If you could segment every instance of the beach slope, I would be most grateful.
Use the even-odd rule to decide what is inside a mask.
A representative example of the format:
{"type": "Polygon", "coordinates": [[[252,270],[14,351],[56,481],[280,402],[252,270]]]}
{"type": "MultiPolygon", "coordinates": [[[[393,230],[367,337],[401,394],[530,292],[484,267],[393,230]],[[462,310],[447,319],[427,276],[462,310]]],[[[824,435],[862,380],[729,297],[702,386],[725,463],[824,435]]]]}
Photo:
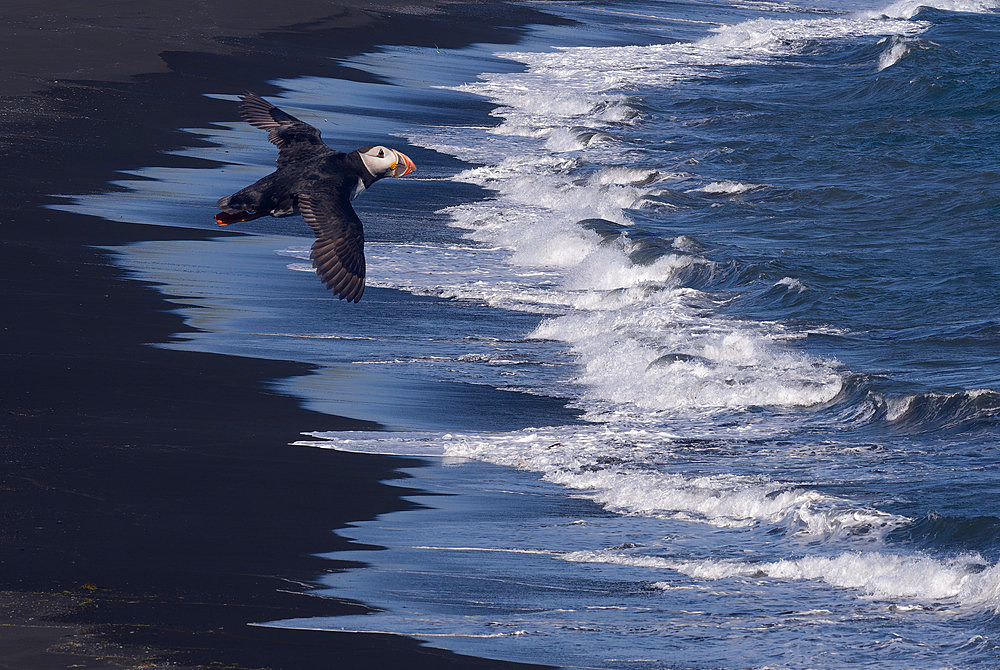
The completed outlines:
{"type": "Polygon", "coordinates": [[[290,447],[304,426],[317,430],[375,429],[376,424],[306,411],[294,399],[269,391],[268,381],[306,373],[305,365],[157,348],[186,327],[154,287],[127,279],[98,247],[142,240],[205,237],[206,231],[127,225],[45,208],[53,194],[100,192],[119,170],[191,160],[162,153],[196,141],[178,129],[232,116],[231,103],[204,97],[204,92],[268,91],[268,79],[299,75],[360,77],[331,60],[389,42],[457,46],[479,40],[514,41],[525,23],[546,20],[544,15],[517,5],[416,2],[291,2],[275,13],[273,2],[77,2],[59,1],[13,8],[0,27],[5,67],[0,70],[0,190],[5,198],[0,222],[2,395],[0,499],[0,668],[241,667],[297,668],[358,667],[512,667],[504,663],[458,656],[400,637],[281,630],[247,626],[252,622],[366,611],[363,604],[305,596],[317,576],[338,566],[315,555],[348,546],[330,530],[407,505],[393,487],[379,483],[408,461],[290,447]]]}

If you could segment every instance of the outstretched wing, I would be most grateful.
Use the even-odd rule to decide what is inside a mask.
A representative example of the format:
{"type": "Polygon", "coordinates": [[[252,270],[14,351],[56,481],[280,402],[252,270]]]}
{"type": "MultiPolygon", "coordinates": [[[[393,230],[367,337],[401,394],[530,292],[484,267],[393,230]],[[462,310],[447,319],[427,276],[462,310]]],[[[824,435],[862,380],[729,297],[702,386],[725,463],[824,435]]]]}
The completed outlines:
{"type": "Polygon", "coordinates": [[[365,279],[364,237],[362,223],[348,201],[338,199],[331,190],[324,190],[320,181],[308,192],[298,194],[298,205],[303,217],[317,235],[310,253],[314,268],[327,288],[332,290],[340,299],[356,302],[360,300],[364,291],[365,279]]]}
{"type": "Polygon", "coordinates": [[[278,108],[252,92],[248,92],[240,97],[240,113],[244,120],[256,127],[267,131],[269,141],[275,144],[279,150],[278,165],[283,165],[289,162],[305,159],[328,153],[337,153],[322,142],[320,130],[302,121],[278,108]]]}

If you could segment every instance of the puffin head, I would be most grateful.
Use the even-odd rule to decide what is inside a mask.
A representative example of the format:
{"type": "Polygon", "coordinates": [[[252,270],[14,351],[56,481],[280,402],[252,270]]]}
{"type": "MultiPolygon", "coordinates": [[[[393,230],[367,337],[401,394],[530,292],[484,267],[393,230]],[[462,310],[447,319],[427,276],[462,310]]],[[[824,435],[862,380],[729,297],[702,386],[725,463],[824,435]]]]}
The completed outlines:
{"type": "Polygon", "coordinates": [[[400,177],[415,171],[416,167],[412,160],[403,153],[383,146],[371,146],[358,149],[357,152],[366,170],[376,179],[390,176],[395,177],[400,177]]]}

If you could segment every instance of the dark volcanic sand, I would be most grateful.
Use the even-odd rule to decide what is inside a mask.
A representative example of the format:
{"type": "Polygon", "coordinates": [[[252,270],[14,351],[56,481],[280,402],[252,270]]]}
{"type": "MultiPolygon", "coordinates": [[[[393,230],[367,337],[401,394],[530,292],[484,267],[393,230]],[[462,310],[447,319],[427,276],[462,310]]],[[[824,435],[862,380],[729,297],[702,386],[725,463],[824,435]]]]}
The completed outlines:
{"type": "Polygon", "coordinates": [[[48,194],[104,191],[117,170],[190,161],[157,153],[196,141],[176,129],[232,116],[231,103],[204,98],[202,92],[268,91],[266,79],[294,75],[365,76],[334,64],[328,57],[358,53],[377,43],[435,44],[443,48],[480,40],[516,39],[518,25],[545,18],[531,9],[498,3],[445,5],[445,12],[429,12],[432,3],[400,2],[406,14],[356,3],[348,8],[315,1],[282,3],[278,19],[272,2],[163,2],[45,2],[42,9],[12,11],[0,27],[4,68],[0,68],[0,182],[4,204],[0,220],[2,397],[0,435],[0,669],[153,667],[171,662],[193,666],[270,668],[429,667],[512,666],[428,649],[403,637],[278,630],[246,626],[247,622],[364,611],[363,605],[302,595],[314,578],[334,564],[312,555],[348,546],[330,530],[405,505],[394,488],[377,482],[408,461],[289,447],[300,431],[375,427],[366,423],[303,411],[295,400],[266,390],[265,381],[305,373],[302,365],[153,348],[185,327],[154,288],[124,278],[95,247],[153,238],[198,237],[199,231],[123,225],[44,208],[48,194]]]}

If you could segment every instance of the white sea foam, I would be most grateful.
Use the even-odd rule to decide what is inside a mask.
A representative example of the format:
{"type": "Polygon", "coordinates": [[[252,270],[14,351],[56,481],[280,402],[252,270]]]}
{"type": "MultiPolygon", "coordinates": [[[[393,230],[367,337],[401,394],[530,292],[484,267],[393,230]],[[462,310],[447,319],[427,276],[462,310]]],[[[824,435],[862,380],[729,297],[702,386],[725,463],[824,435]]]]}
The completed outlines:
{"type": "Polygon", "coordinates": [[[904,40],[893,39],[889,41],[889,47],[880,55],[877,68],[880,72],[900,62],[910,51],[910,44],[904,40]]]}
{"type": "MultiPolygon", "coordinates": [[[[524,72],[490,73],[458,88],[496,102],[500,126],[472,131],[463,150],[441,134],[423,133],[410,140],[450,152],[479,165],[454,177],[492,189],[496,197],[448,209],[446,213],[470,240],[508,252],[502,263],[517,270],[550,272],[545,282],[533,282],[522,273],[517,282],[504,284],[503,299],[487,298],[494,304],[537,311],[540,304],[556,316],[540,324],[531,337],[565,342],[579,361],[579,373],[573,377],[582,406],[596,416],[618,411],[658,411],[757,406],[804,407],[829,402],[844,387],[836,362],[813,359],[787,347],[789,336],[778,329],[711,316],[711,296],[683,286],[683,274],[699,264],[713,274],[712,262],[690,249],[687,254],[663,255],[647,264],[633,263],[629,254],[637,248],[627,235],[633,207],[669,207],[653,191],[672,178],[668,170],[608,164],[613,157],[627,157],[614,133],[615,124],[641,123],[641,115],[626,91],[635,86],[666,86],[713,74],[712,68],[788,56],[810,41],[883,35],[911,37],[927,28],[898,6],[895,11],[802,19],[758,19],[712,28],[711,34],[695,42],[641,46],[560,48],[544,53],[512,52],[501,55],[527,65],[524,72]],[[595,217],[623,226],[626,234],[614,244],[577,223],[595,217]]],[[[713,180],[696,190],[707,194],[734,195],[762,188],[758,184],[713,180]]],[[[481,284],[473,291],[467,282],[461,287],[441,288],[439,295],[484,299],[481,284]]],[[[792,277],[778,282],[800,291],[805,288],[792,277]]]]}
{"type": "Polygon", "coordinates": [[[577,492],[609,510],[617,513],[683,520],[723,528],[737,528],[764,524],[812,541],[830,541],[835,539],[871,542],[909,519],[866,508],[807,486],[777,482],[767,477],[725,474],[692,476],[649,467],[654,463],[668,463],[678,437],[668,431],[635,426],[628,429],[586,424],[494,434],[408,433],[317,433],[299,444],[350,451],[399,455],[432,455],[475,460],[537,472],[546,480],[577,492]]]}
{"type": "Polygon", "coordinates": [[[703,579],[719,579],[729,577],[766,577],[791,580],[821,580],[838,587],[857,589],[876,597],[919,599],[928,602],[955,597],[964,592],[975,600],[981,600],[983,581],[992,582],[994,587],[999,585],[996,568],[990,569],[978,555],[946,562],[923,556],[907,556],[877,552],[849,552],[830,557],[816,556],[765,563],[751,563],[708,560],[680,564],[679,570],[686,574],[703,579]],[[980,582],[971,588],[963,588],[971,576],[979,574],[970,581],[980,582]]]}
{"type": "Polygon", "coordinates": [[[503,106],[495,113],[506,120],[495,133],[513,133],[515,128],[526,129],[529,136],[545,135],[571,124],[592,126],[635,118],[635,112],[621,91],[631,86],[667,86],[685,80],[711,75],[709,67],[767,62],[775,58],[793,55],[811,41],[878,36],[914,36],[928,29],[929,23],[912,20],[921,6],[963,12],[989,12],[998,6],[998,0],[902,0],[880,9],[839,16],[802,19],[759,18],[739,23],[711,27],[711,34],[695,42],[613,47],[565,47],[544,53],[508,52],[499,55],[527,64],[528,72],[481,75],[481,81],[464,85],[460,89],[490,98],[503,106]]]}
{"type": "MultiPolygon", "coordinates": [[[[511,52],[499,54],[530,66],[528,72],[515,74],[483,75],[480,82],[465,85],[461,89],[489,97],[504,105],[497,113],[512,123],[537,128],[554,127],[553,119],[563,123],[580,118],[586,123],[632,118],[627,100],[619,91],[632,85],[667,86],[687,80],[711,75],[711,67],[760,63],[791,55],[811,41],[886,35],[915,35],[925,30],[930,24],[910,21],[917,8],[934,2],[900,2],[885,10],[841,16],[801,19],[762,18],[711,28],[711,34],[695,42],[636,46],[563,48],[543,53],[511,52]],[[547,91],[543,96],[534,91],[547,91]]],[[[943,4],[986,8],[996,0],[955,0],[951,3],[942,0],[943,4]]]]}
{"type": "Polygon", "coordinates": [[[1000,396],[994,391],[987,389],[974,389],[950,394],[930,393],[890,397],[885,399],[887,421],[895,423],[911,420],[915,423],[914,428],[946,427],[973,420],[994,420],[1000,413],[1000,396]]]}
{"type": "Polygon", "coordinates": [[[766,333],[745,325],[698,316],[689,299],[694,291],[682,289],[656,293],[653,298],[612,309],[578,311],[544,321],[531,337],[566,341],[582,363],[576,381],[583,386],[583,397],[595,411],[610,411],[628,406],[643,411],[742,407],[749,406],[808,406],[832,400],[842,389],[842,379],[829,363],[785,349],[766,333]]]}
{"type": "Polygon", "coordinates": [[[808,289],[806,287],[802,282],[795,278],[789,277],[784,277],[775,283],[775,286],[780,286],[784,287],[790,291],[793,290],[800,293],[808,289]]]}
{"type": "Polygon", "coordinates": [[[912,405],[917,396],[913,395],[899,397],[891,397],[886,399],[886,417],[888,421],[896,421],[906,413],[912,405]]]}
{"type": "MultiPolygon", "coordinates": [[[[637,468],[637,464],[654,452],[664,458],[666,448],[676,437],[667,433],[638,429],[616,432],[601,426],[572,426],[527,430],[506,434],[318,433],[304,444],[361,452],[470,458],[543,473],[545,479],[569,488],[618,513],[679,519],[728,529],[766,523],[811,540],[876,539],[908,519],[853,506],[849,502],[807,487],[783,485],[763,477],[724,475],[692,477],[637,468]],[[614,454],[615,463],[595,468],[599,456],[614,454]]],[[[771,561],[709,559],[692,561],[616,549],[575,551],[563,554],[542,549],[531,551],[574,562],[598,562],[674,571],[698,580],[743,579],[811,580],[858,592],[862,596],[895,603],[897,610],[918,603],[924,606],[1000,612],[1000,567],[973,553],[948,559],[865,550],[771,561]]],[[[665,590],[677,586],[663,582],[665,590]]]]}
{"type": "Polygon", "coordinates": [[[754,184],[749,184],[728,180],[717,182],[712,182],[702,187],[691,190],[712,194],[739,194],[758,189],[763,188],[763,186],[754,184]]]}
{"type": "Polygon", "coordinates": [[[877,552],[846,552],[832,556],[808,556],[800,558],[758,563],[735,560],[715,560],[683,561],[655,556],[632,554],[611,550],[573,552],[560,557],[565,560],[581,562],[599,562],[675,571],[699,580],[715,580],[731,578],[823,581],[831,586],[858,591],[866,597],[893,602],[916,602],[927,606],[952,607],[1000,612],[1000,565],[989,563],[977,554],[968,554],[949,559],[940,559],[922,555],[906,555],[877,552]]]}
{"type": "Polygon", "coordinates": [[[875,18],[886,17],[902,19],[912,19],[922,7],[927,7],[951,12],[980,13],[989,12],[1000,7],[1000,3],[996,0],[900,0],[880,10],[876,10],[865,13],[866,16],[875,18]]]}
{"type": "MultiPolygon", "coordinates": [[[[436,295],[481,300],[508,308],[556,314],[533,331],[531,338],[565,342],[579,361],[579,373],[573,377],[581,406],[595,414],[756,406],[804,407],[830,401],[841,391],[842,381],[835,362],[816,359],[787,348],[788,335],[779,326],[739,322],[711,315],[718,302],[712,294],[683,286],[683,274],[699,267],[707,277],[718,271],[713,262],[697,254],[699,246],[683,236],[670,243],[682,253],[663,253],[650,262],[636,263],[629,255],[640,247],[626,235],[614,241],[580,225],[580,221],[598,219],[620,226],[625,233],[632,222],[627,210],[641,202],[645,193],[675,176],[658,170],[612,165],[581,173],[578,161],[561,159],[536,143],[520,150],[516,157],[496,156],[496,163],[464,171],[456,177],[495,190],[495,197],[444,210],[455,226],[467,230],[467,238],[492,250],[476,261],[480,267],[503,268],[504,279],[498,283],[486,282],[497,270],[443,287],[441,273],[428,273],[438,284],[436,295]],[[665,354],[688,354],[687,360],[665,361],[665,354]]],[[[497,148],[476,151],[481,160],[497,148]]],[[[411,279],[402,287],[413,290],[411,279]]]]}

